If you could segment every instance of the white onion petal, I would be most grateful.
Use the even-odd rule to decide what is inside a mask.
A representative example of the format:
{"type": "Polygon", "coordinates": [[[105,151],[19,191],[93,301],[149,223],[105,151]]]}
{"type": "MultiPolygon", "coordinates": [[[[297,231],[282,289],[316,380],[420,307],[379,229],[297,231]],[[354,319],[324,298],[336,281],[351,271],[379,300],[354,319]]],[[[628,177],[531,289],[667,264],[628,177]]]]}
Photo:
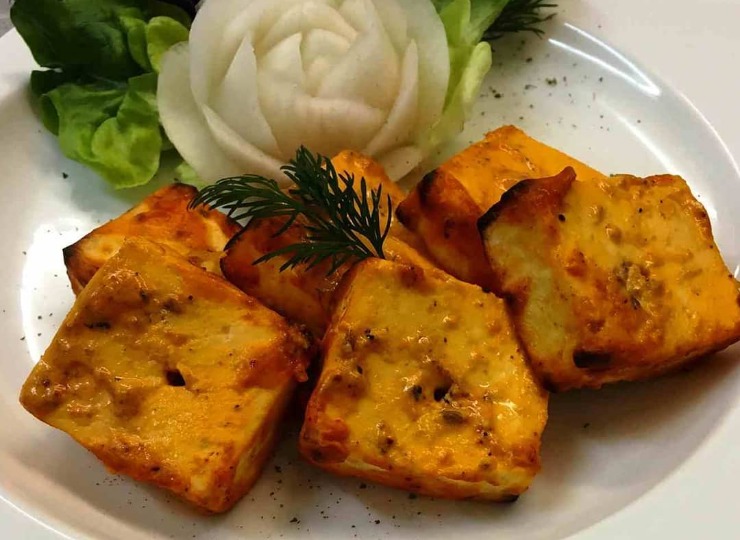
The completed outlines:
{"type": "Polygon", "coordinates": [[[203,116],[191,93],[189,86],[189,49],[187,43],[181,43],[174,46],[162,57],[157,96],[159,112],[163,126],[169,138],[181,154],[195,170],[202,179],[216,179],[239,174],[243,170],[227,156],[213,138],[203,116]]]}
{"type": "Polygon", "coordinates": [[[403,5],[407,13],[407,20],[409,36],[416,41],[419,54],[419,110],[430,114],[420,115],[416,133],[421,133],[432,127],[441,115],[445,99],[450,72],[449,51],[444,27],[432,3],[428,0],[403,0],[403,5]]]}
{"type": "Polygon", "coordinates": [[[321,97],[346,99],[362,101],[371,106],[387,110],[392,104],[398,88],[399,59],[370,0],[366,0],[366,30],[359,35],[350,48],[331,71],[320,86],[317,95],[321,97]]]}
{"type": "Polygon", "coordinates": [[[250,0],[220,0],[216,2],[204,2],[192,25],[189,39],[191,63],[190,71],[192,93],[199,104],[205,103],[210,93],[211,85],[221,80],[232,61],[233,55],[244,39],[244,32],[232,25],[235,20],[241,21],[246,29],[250,23],[254,26],[254,3],[250,0]],[[228,27],[232,27],[232,33],[228,32],[228,27]]]}
{"type": "Polygon", "coordinates": [[[404,58],[399,89],[396,100],[383,126],[376,134],[371,142],[364,148],[363,153],[370,155],[379,155],[401,144],[409,138],[416,123],[418,113],[424,114],[426,112],[418,110],[418,53],[416,45],[413,41],[408,47],[404,58]]]}
{"type": "Polygon", "coordinates": [[[329,6],[313,1],[308,1],[296,5],[281,15],[256,47],[258,54],[275,46],[278,42],[295,33],[318,28],[332,32],[350,41],[356,39],[357,31],[341,17],[337,11],[329,6]]]}
{"type": "Polygon", "coordinates": [[[375,8],[381,19],[384,27],[395,48],[399,52],[404,51],[408,44],[409,40],[408,32],[407,17],[403,9],[397,0],[374,0],[375,8]]]}
{"type": "Polygon", "coordinates": [[[350,41],[338,35],[322,29],[313,29],[305,33],[301,45],[301,50],[305,80],[304,89],[312,94],[316,93],[320,85],[332,67],[349,49],[351,45],[350,41]]]}
{"type": "Polygon", "coordinates": [[[362,148],[380,127],[386,116],[383,111],[353,100],[318,98],[299,91],[293,86],[270,77],[264,74],[260,79],[261,99],[263,110],[283,151],[288,152],[303,145],[315,152],[319,152],[325,155],[332,155],[337,152],[336,148],[362,148]]]}
{"type": "Polygon", "coordinates": [[[257,78],[257,62],[250,42],[245,39],[234,56],[230,66],[220,84],[213,89],[213,94],[207,102],[209,107],[219,115],[240,137],[266,152],[274,154],[279,150],[271,129],[261,111],[258,97],[257,78]]]}
{"type": "Polygon", "coordinates": [[[207,106],[203,106],[202,112],[214,138],[224,152],[232,161],[242,168],[242,172],[248,172],[278,179],[281,175],[280,168],[283,162],[266,154],[242,138],[217,114],[207,106]]]}

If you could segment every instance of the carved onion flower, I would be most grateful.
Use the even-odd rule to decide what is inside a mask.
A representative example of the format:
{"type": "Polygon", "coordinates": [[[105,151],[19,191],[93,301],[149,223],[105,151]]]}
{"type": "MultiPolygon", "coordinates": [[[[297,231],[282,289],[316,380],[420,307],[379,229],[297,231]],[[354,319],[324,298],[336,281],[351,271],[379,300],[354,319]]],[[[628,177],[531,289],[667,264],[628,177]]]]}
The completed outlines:
{"type": "Polygon", "coordinates": [[[287,181],[279,170],[301,144],[328,157],[348,148],[358,150],[379,160],[394,180],[408,173],[428,155],[436,143],[430,133],[442,115],[450,74],[450,61],[445,29],[430,0],[207,0],[194,20],[189,42],[176,45],[163,58],[158,91],[158,103],[162,124],[177,150],[205,182],[249,172],[287,181]]]}

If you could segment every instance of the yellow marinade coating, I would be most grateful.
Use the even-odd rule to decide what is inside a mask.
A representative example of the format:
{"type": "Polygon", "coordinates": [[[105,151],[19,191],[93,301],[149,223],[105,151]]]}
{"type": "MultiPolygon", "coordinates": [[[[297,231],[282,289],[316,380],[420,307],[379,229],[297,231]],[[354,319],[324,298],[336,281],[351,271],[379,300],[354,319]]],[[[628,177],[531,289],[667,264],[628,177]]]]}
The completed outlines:
{"type": "Polygon", "coordinates": [[[170,184],[150,195],[122,215],[100,226],[75,243],[65,248],[63,252],[68,275],[74,291],[77,295],[102,265],[119,250],[127,237],[142,237],[167,245],[195,264],[215,273],[220,273],[219,262],[227,242],[241,228],[238,224],[219,211],[202,206],[190,211],[188,206],[197,193],[197,188],[184,184],[170,184]]]}
{"type": "Polygon", "coordinates": [[[740,338],[740,307],[738,303],[738,284],[727,268],[712,237],[708,215],[681,177],[664,175],[645,178],[619,176],[595,182],[574,182],[574,171],[567,170],[552,178],[522,182],[513,188],[479,222],[496,280],[494,290],[509,300],[515,325],[536,373],[549,390],[563,390],[581,387],[599,387],[606,383],[647,378],[672,370],[691,360],[728,346],[740,338]]]}
{"type": "Polygon", "coordinates": [[[397,208],[397,216],[404,225],[421,237],[425,248],[442,268],[455,277],[488,289],[492,283],[492,274],[477,229],[477,221],[493,204],[497,203],[504,192],[523,179],[546,177],[557,174],[567,167],[574,168],[580,180],[601,180],[604,175],[573,158],[530,137],[514,126],[505,126],[485,135],[485,139],[465,149],[426,176],[397,208]]]}
{"type": "Polygon", "coordinates": [[[142,239],[131,239],[99,270],[78,297],[51,344],[24,384],[20,397],[22,405],[37,418],[65,432],[98,457],[112,471],[163,487],[208,512],[222,512],[232,507],[254,482],[271,452],[284,410],[298,379],[304,379],[308,345],[305,337],[280,317],[217,276],[198,268],[164,247],[142,239]]]}
{"type": "Polygon", "coordinates": [[[476,287],[456,280],[435,269],[426,269],[370,258],[358,264],[344,277],[334,315],[323,344],[323,369],[308,406],[299,445],[304,456],[318,466],[335,473],[359,477],[432,496],[510,501],[526,490],[539,468],[540,438],[547,419],[547,393],[539,387],[519,347],[502,301],[476,287]]]}

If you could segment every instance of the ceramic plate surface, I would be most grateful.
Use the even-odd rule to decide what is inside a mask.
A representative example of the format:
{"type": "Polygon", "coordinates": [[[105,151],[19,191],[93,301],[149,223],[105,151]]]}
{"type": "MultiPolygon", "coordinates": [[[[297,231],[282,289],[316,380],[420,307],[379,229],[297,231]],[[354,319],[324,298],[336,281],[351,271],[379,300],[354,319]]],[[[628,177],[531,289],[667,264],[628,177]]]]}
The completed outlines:
{"type": "MultiPolygon", "coordinates": [[[[31,108],[25,85],[34,62],[15,31],[0,40],[0,200],[3,204],[0,214],[0,337],[5,349],[0,364],[0,538],[219,538],[467,538],[516,538],[520,540],[576,538],[736,538],[740,525],[736,491],[740,470],[736,450],[740,444],[740,348],[734,347],[704,362],[698,369],[649,382],[553,396],[543,446],[543,468],[530,490],[514,505],[502,505],[434,500],[326,474],[302,463],[295,450],[297,426],[291,428],[257,486],[232,512],[220,517],[202,517],[160,491],[107,473],[99,462],[65,435],[36,421],[17,404],[18,390],[73,302],[60,250],[152,191],[156,186],[116,193],[86,169],[63,158],[31,108]]],[[[488,130],[509,123],[607,173],[674,173],[684,176],[710,215],[717,241],[729,266],[737,275],[740,256],[740,173],[732,156],[740,155],[740,120],[736,101],[740,88],[733,51],[740,51],[740,40],[731,23],[740,19],[740,1],[573,1],[549,27],[546,39],[516,37],[495,45],[495,66],[484,85],[476,110],[463,135],[439,159],[481,137],[488,130]]]]}

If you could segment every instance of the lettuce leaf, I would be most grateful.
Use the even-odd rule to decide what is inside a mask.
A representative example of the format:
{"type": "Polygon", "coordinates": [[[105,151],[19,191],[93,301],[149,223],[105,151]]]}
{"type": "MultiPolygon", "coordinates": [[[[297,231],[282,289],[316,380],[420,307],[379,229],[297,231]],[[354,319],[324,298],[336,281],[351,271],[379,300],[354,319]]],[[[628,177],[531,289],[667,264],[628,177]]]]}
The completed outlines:
{"type": "MultiPolygon", "coordinates": [[[[463,3],[458,0],[431,0],[443,21],[447,18],[447,22],[451,23],[450,28],[456,27],[460,30],[470,32],[468,41],[478,43],[486,31],[500,15],[510,0],[469,0],[463,3]],[[462,13],[466,11],[470,14],[466,16],[462,13]]],[[[465,40],[465,35],[457,34],[457,39],[462,36],[465,40]]]]}
{"type": "Polygon", "coordinates": [[[145,71],[152,71],[152,67],[147,52],[147,46],[146,31],[147,23],[142,19],[133,17],[123,16],[118,20],[126,31],[127,42],[129,53],[139,67],[145,71]]]}
{"type": "Polygon", "coordinates": [[[11,20],[29,47],[37,63],[43,67],[58,68],[114,80],[124,80],[142,72],[129,51],[127,30],[121,22],[122,18],[145,20],[145,14],[140,1],[136,0],[16,0],[11,9],[11,20]]]}
{"type": "Polygon", "coordinates": [[[432,0],[445,27],[450,54],[450,78],[442,117],[432,129],[428,141],[431,146],[436,146],[452,138],[462,130],[477,97],[481,85],[492,64],[492,52],[489,44],[480,41],[484,33],[500,14],[509,0],[432,0]]]}
{"type": "Polygon", "coordinates": [[[153,70],[158,73],[160,68],[161,57],[175,44],[183,41],[187,41],[189,33],[188,28],[170,17],[159,16],[151,19],[146,26],[146,43],[148,60],[153,70]]]}
{"type": "Polygon", "coordinates": [[[490,51],[490,46],[486,43],[480,43],[483,34],[501,12],[509,0],[452,0],[441,10],[440,15],[446,31],[450,53],[451,70],[450,83],[448,87],[447,104],[456,92],[457,86],[463,78],[463,74],[473,59],[481,59],[481,52],[484,47],[490,51]]]}
{"type": "Polygon", "coordinates": [[[52,69],[31,73],[31,89],[40,101],[41,118],[45,126],[59,138],[60,147],[64,155],[88,166],[117,188],[138,186],[147,183],[158,170],[161,152],[172,146],[162,134],[156,104],[157,73],[161,57],[172,44],[188,39],[191,16],[173,3],[157,0],[16,0],[11,9],[11,18],[39,65],[52,69]]]}
{"type": "Polygon", "coordinates": [[[47,128],[59,138],[60,147],[64,155],[88,166],[117,188],[133,187],[147,183],[158,170],[163,141],[160,131],[156,103],[156,74],[151,73],[130,78],[126,85],[99,82],[87,84],[66,83],[44,94],[40,100],[42,120],[47,128]]]}
{"type": "Polygon", "coordinates": [[[202,180],[201,178],[195,170],[190,164],[183,160],[180,164],[175,167],[175,176],[177,181],[194,186],[200,189],[210,184],[202,180]]]}
{"type": "Polygon", "coordinates": [[[442,115],[433,128],[429,136],[429,141],[432,146],[436,147],[454,137],[463,130],[465,122],[470,116],[472,108],[478,96],[482,82],[492,66],[492,56],[490,46],[486,43],[479,43],[472,51],[461,70],[452,91],[448,93],[445,106],[442,115]]]}
{"type": "Polygon", "coordinates": [[[173,18],[162,16],[157,16],[146,22],[142,20],[129,17],[121,17],[120,21],[126,30],[129,52],[137,64],[144,70],[148,72],[153,71],[158,73],[161,57],[172,45],[188,39],[189,33],[188,28],[173,18]]]}

